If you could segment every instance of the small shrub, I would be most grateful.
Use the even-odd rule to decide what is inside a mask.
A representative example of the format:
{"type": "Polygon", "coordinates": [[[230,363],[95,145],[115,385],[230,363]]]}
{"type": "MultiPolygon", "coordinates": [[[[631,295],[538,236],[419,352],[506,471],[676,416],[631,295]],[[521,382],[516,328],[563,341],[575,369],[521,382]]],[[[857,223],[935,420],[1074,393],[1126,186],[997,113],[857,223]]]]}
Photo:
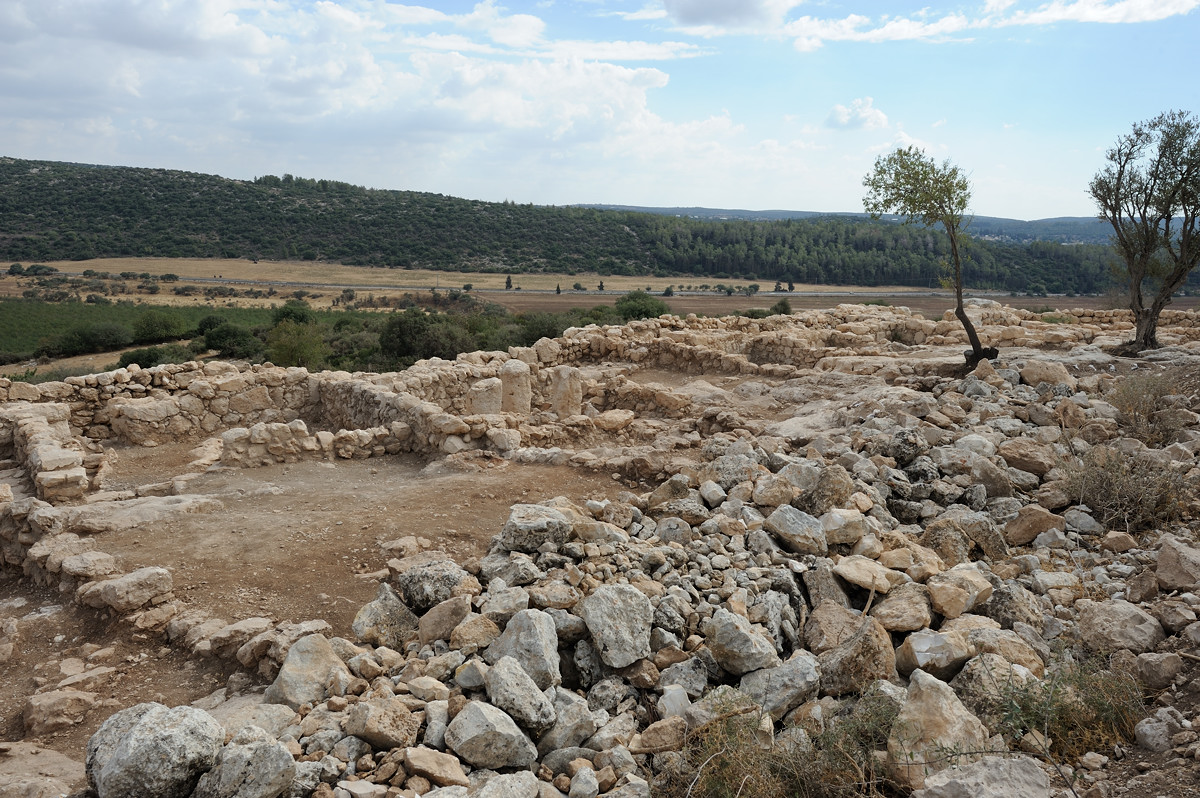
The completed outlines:
{"type": "Polygon", "coordinates": [[[325,362],[330,350],[323,340],[321,328],[316,324],[302,324],[289,320],[285,320],[276,325],[267,335],[267,348],[270,359],[277,365],[288,367],[299,366],[312,370],[318,370],[325,362]]]}
{"type": "Polygon", "coordinates": [[[155,343],[177,337],[182,333],[184,325],[180,319],[170,313],[155,309],[145,310],[133,323],[133,340],[137,343],[155,343]]]}
{"type": "MultiPolygon", "coordinates": [[[[285,304],[275,309],[272,318],[272,324],[277,325],[284,321],[290,321],[300,324],[312,324],[315,320],[315,316],[310,306],[299,297],[285,301],[285,304]]],[[[307,295],[307,292],[298,291],[294,293],[307,295]]]]}
{"type": "Polygon", "coordinates": [[[1105,669],[1100,662],[1091,661],[1079,664],[1064,665],[1041,680],[1030,680],[1023,684],[1010,683],[1003,686],[988,714],[1000,718],[995,730],[1013,741],[1030,731],[1038,731],[1048,742],[1048,749],[1041,754],[1056,761],[1071,761],[1089,751],[1110,750],[1114,744],[1133,740],[1135,724],[1145,715],[1142,690],[1131,674],[1105,669]]]}
{"type": "Polygon", "coordinates": [[[886,307],[890,306],[890,302],[886,300],[882,299],[870,299],[862,302],[861,304],[869,306],[882,306],[886,307]]]}
{"type": "Polygon", "coordinates": [[[770,311],[772,315],[789,315],[793,312],[790,303],[786,297],[779,300],[771,306],[770,311]]]}
{"type": "Polygon", "coordinates": [[[1164,411],[1169,409],[1164,400],[1168,396],[1178,392],[1174,382],[1161,375],[1127,376],[1105,398],[1121,412],[1118,422],[1125,433],[1155,448],[1160,448],[1174,442],[1182,427],[1181,422],[1173,415],[1164,411]]]}
{"type": "Polygon", "coordinates": [[[849,713],[827,720],[825,731],[810,740],[796,730],[783,732],[773,746],[765,743],[758,726],[766,719],[757,712],[742,714],[732,713],[699,729],[686,742],[680,768],[660,774],[653,793],[658,798],[734,798],[741,796],[760,798],[869,798],[892,793],[884,772],[884,760],[875,753],[886,749],[887,739],[898,712],[898,706],[882,695],[861,698],[849,713]]]}
{"type": "Polygon", "coordinates": [[[167,363],[180,363],[189,361],[194,359],[194,353],[186,346],[175,344],[163,346],[154,346],[131,350],[122,354],[116,367],[123,368],[135,363],[144,368],[167,363]]]}
{"type": "Polygon", "coordinates": [[[642,291],[632,291],[619,298],[615,303],[614,307],[624,320],[628,321],[639,319],[656,317],[670,312],[667,304],[660,299],[653,297],[642,291]]]}
{"type": "Polygon", "coordinates": [[[1111,526],[1123,526],[1131,532],[1169,524],[1180,517],[1192,490],[1183,474],[1145,455],[1130,455],[1110,447],[1098,445],[1077,461],[1064,464],[1068,494],[1090,507],[1102,523],[1111,526]]]}

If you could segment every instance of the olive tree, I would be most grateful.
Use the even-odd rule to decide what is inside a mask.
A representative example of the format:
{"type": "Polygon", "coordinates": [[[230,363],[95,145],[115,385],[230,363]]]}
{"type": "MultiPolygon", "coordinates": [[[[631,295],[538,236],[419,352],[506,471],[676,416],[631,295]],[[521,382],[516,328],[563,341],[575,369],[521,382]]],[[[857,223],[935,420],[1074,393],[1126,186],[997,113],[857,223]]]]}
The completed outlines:
{"type": "Polygon", "coordinates": [[[1200,232],[1197,221],[1200,216],[1200,121],[1191,113],[1171,110],[1145,122],[1139,122],[1106,153],[1107,162],[1090,183],[1089,192],[1097,204],[1100,218],[1113,226],[1113,246],[1121,261],[1129,292],[1129,306],[1135,318],[1135,338],[1126,346],[1129,354],[1158,347],[1157,326],[1160,313],[1200,261],[1200,232]]]}
{"type": "Polygon", "coordinates": [[[973,325],[964,308],[962,251],[968,239],[964,230],[971,220],[966,211],[971,198],[970,184],[966,175],[948,160],[939,165],[916,147],[911,146],[877,158],[872,170],[862,181],[868,192],[863,200],[865,209],[875,220],[886,214],[898,214],[905,224],[917,223],[927,227],[941,225],[949,238],[953,285],[956,297],[955,315],[963,325],[972,349],[966,358],[970,366],[998,355],[995,348],[984,348],[973,325]]]}

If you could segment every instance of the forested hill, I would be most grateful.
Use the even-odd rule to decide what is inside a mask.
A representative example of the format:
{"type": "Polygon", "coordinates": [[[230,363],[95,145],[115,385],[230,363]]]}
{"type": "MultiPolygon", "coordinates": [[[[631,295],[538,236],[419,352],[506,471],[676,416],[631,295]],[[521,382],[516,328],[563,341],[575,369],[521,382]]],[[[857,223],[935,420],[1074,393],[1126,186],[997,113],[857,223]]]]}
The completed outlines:
{"type": "MultiPolygon", "coordinates": [[[[268,176],[247,182],[181,171],[97,166],[0,158],[0,261],[13,262],[141,256],[300,259],[392,268],[414,267],[520,273],[529,271],[675,275],[722,279],[868,285],[937,285],[940,262],[948,252],[941,232],[845,216],[825,216],[767,221],[705,220],[629,211],[480,202],[426,193],[367,189],[338,181],[268,176]]],[[[1109,278],[1109,247],[1034,241],[1015,245],[977,239],[971,247],[965,282],[973,288],[1091,292],[1101,290],[1109,278]]]]}
{"type": "MultiPolygon", "coordinates": [[[[970,222],[969,231],[972,235],[1004,243],[1028,243],[1032,241],[1051,241],[1070,244],[1108,244],[1112,234],[1112,228],[1097,217],[1060,217],[1029,221],[975,215],[970,222]]],[[[584,204],[579,207],[630,212],[641,212],[703,220],[744,221],[771,221],[793,219],[806,219],[833,214],[809,211],[722,209],[696,207],[662,207],[584,204]]],[[[866,213],[840,213],[835,215],[858,221],[870,219],[866,213]]],[[[884,217],[892,221],[898,221],[898,217],[884,217]]]]}

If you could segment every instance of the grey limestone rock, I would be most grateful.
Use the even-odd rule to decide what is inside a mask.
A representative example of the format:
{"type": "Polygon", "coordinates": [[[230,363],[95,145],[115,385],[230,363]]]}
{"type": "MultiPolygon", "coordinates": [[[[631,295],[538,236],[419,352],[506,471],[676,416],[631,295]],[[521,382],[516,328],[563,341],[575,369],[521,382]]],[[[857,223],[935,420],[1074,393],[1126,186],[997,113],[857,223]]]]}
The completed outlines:
{"type": "Polygon", "coordinates": [[[784,505],[775,510],[764,522],[764,527],[776,537],[786,549],[797,554],[806,554],[825,555],[828,549],[828,544],[821,523],[816,517],[788,505],[784,505]]]}
{"type": "Polygon", "coordinates": [[[362,607],[354,618],[352,629],[358,640],[376,646],[385,646],[397,650],[402,650],[405,642],[418,627],[418,620],[415,614],[402,602],[390,585],[381,582],[376,598],[362,607]]]}
{"type": "Polygon", "coordinates": [[[467,572],[451,560],[440,559],[415,565],[397,576],[395,580],[406,605],[415,612],[422,613],[451,597],[455,589],[470,577],[467,572]]]}
{"type": "Polygon", "coordinates": [[[508,713],[520,726],[536,733],[545,730],[554,724],[556,716],[553,704],[542,692],[514,658],[507,656],[498,660],[485,674],[485,684],[490,702],[508,713]]]}
{"type": "Polygon", "coordinates": [[[520,729],[510,716],[498,708],[479,701],[474,701],[467,704],[455,717],[448,726],[445,737],[446,745],[457,754],[477,768],[487,768],[526,767],[537,759],[537,750],[533,743],[520,729]]]}
{"type": "Polygon", "coordinates": [[[221,750],[212,769],[201,777],[191,798],[277,798],[285,792],[295,780],[296,768],[292,756],[285,746],[260,727],[247,726],[237,733],[221,750]]]}
{"type": "Polygon", "coordinates": [[[763,668],[778,667],[779,661],[774,645],[764,637],[753,630],[748,620],[720,607],[706,623],[705,630],[708,645],[719,665],[725,670],[735,675],[740,675],[763,668]]]}
{"type": "Polygon", "coordinates": [[[805,651],[799,651],[779,667],[759,669],[743,675],[740,684],[740,690],[755,699],[774,720],[778,721],[791,710],[808,700],[816,697],[820,683],[820,675],[816,657],[805,651]]]}
{"type": "Polygon", "coordinates": [[[1015,798],[1048,798],[1051,794],[1049,779],[1046,774],[1033,759],[1024,756],[1010,757],[990,756],[967,765],[942,771],[927,777],[923,788],[912,793],[912,798],[1015,798]]]}
{"type": "Polygon", "coordinates": [[[545,612],[533,608],[516,613],[506,626],[504,632],[483,652],[488,664],[494,664],[507,655],[513,657],[541,690],[561,683],[560,660],[557,647],[558,641],[554,620],[545,612]]]}
{"type": "Polygon", "coordinates": [[[1151,615],[1135,605],[1122,600],[1110,600],[1099,602],[1081,600],[1075,605],[1079,612],[1079,628],[1085,645],[1090,649],[1099,653],[1109,653],[1121,649],[1127,649],[1136,654],[1152,651],[1166,637],[1159,622],[1151,615]]]}
{"type": "Polygon", "coordinates": [[[216,761],[224,739],[224,729],[204,711],[187,706],[170,708],[154,703],[143,703],[116,713],[106,720],[88,742],[86,771],[89,784],[101,798],[175,798],[181,795],[190,795],[200,778],[216,761]]]}
{"type": "Polygon", "coordinates": [[[325,637],[318,633],[301,638],[292,645],[275,680],[263,696],[267,703],[285,704],[294,709],[305,703],[317,703],[325,699],[327,686],[332,675],[341,675],[348,681],[350,677],[349,671],[325,637]]]}
{"type": "Polygon", "coordinates": [[[567,542],[570,538],[572,527],[572,521],[559,510],[541,505],[527,504],[514,504],[511,509],[509,517],[500,533],[494,540],[494,546],[506,551],[536,552],[544,544],[548,542],[559,544],[567,542]]]}
{"type": "Polygon", "coordinates": [[[639,660],[650,656],[650,633],[654,610],[648,598],[640,591],[629,585],[601,585],[579,603],[579,613],[586,624],[601,658],[606,665],[615,668],[625,667],[639,660]]]}

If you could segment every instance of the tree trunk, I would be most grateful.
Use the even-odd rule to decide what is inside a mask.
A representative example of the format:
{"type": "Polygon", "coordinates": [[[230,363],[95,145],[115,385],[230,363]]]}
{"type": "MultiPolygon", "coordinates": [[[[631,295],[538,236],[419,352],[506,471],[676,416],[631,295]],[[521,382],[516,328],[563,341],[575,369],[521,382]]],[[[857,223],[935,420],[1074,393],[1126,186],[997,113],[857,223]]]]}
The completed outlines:
{"type": "Polygon", "coordinates": [[[956,295],[956,304],[955,315],[963,325],[972,348],[971,352],[966,358],[969,366],[973,368],[979,361],[997,356],[998,352],[995,348],[984,349],[976,331],[964,308],[962,270],[957,238],[954,232],[948,228],[952,256],[954,263],[954,283],[956,295]]]}
{"type": "Polygon", "coordinates": [[[1133,354],[1148,349],[1155,349],[1159,346],[1156,335],[1159,312],[1153,305],[1151,308],[1143,308],[1135,318],[1135,336],[1129,348],[1133,354]]]}

